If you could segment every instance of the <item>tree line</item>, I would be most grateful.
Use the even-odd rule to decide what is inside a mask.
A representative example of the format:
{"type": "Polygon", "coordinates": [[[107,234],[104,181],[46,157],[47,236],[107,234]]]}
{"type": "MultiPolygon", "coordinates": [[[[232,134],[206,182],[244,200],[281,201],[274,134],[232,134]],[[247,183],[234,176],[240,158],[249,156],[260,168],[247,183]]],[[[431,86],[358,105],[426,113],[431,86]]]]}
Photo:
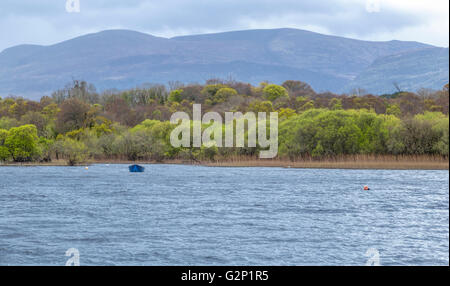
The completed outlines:
{"type": "Polygon", "coordinates": [[[438,91],[422,89],[415,93],[399,91],[395,93],[376,96],[358,91],[350,94],[316,93],[308,84],[298,81],[287,81],[280,85],[264,82],[256,86],[239,82],[213,79],[203,84],[185,84],[173,82],[168,85],[148,85],[124,91],[110,90],[98,93],[94,86],[83,81],[73,81],[64,88],[36,101],[10,96],[0,100],[0,162],[47,162],[62,158],[72,165],[91,159],[102,160],[148,160],[163,161],[168,159],[199,160],[218,160],[236,156],[255,156],[260,148],[174,148],[169,144],[170,133],[175,126],[168,122],[173,112],[182,111],[191,114],[193,103],[200,103],[204,112],[215,111],[222,114],[227,111],[240,112],[278,112],[280,117],[279,138],[279,157],[294,160],[305,158],[320,158],[354,154],[431,155],[448,156],[449,146],[449,88],[448,84],[438,91]]]}

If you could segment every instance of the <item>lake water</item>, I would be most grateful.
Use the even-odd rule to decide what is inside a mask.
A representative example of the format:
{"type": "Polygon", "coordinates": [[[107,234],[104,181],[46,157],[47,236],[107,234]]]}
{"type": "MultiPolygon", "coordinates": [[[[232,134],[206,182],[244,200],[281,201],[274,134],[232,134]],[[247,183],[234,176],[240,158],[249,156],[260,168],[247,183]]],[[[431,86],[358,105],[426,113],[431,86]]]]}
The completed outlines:
{"type": "Polygon", "coordinates": [[[378,250],[381,265],[449,265],[449,175],[447,171],[337,170],[265,168],[217,168],[175,165],[146,165],[146,173],[129,173],[127,165],[93,165],[87,170],[83,167],[0,167],[0,265],[65,265],[68,258],[64,255],[70,247],[79,250],[81,265],[365,265],[368,258],[366,252],[370,247],[378,250]],[[362,191],[364,185],[370,185],[371,191],[362,191]]]}

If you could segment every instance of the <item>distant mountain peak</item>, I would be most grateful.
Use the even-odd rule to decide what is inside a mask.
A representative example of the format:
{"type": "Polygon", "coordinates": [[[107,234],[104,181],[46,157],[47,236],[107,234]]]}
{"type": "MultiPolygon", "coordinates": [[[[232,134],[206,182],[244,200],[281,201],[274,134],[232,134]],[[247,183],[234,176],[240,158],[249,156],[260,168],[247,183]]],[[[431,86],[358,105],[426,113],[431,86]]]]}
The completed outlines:
{"type": "MultiPolygon", "coordinates": [[[[413,86],[422,85],[427,88],[438,88],[443,78],[448,78],[448,65],[437,65],[428,54],[436,54],[435,47],[417,42],[392,41],[384,42],[371,42],[321,34],[304,30],[289,28],[279,29],[260,29],[164,38],[129,30],[107,30],[78,37],[49,46],[21,45],[7,49],[0,53],[0,96],[13,94],[27,97],[47,95],[52,91],[61,88],[73,79],[81,79],[92,83],[100,90],[115,88],[121,89],[134,87],[146,83],[166,83],[170,81],[201,82],[212,77],[232,78],[236,80],[256,84],[265,80],[278,83],[288,80],[299,80],[307,82],[318,91],[346,92],[351,86],[367,83],[363,79],[367,78],[371,80],[368,90],[375,93],[381,92],[389,89],[378,74],[380,69],[375,66],[379,61],[396,61],[391,55],[401,55],[401,61],[396,65],[384,64],[382,69],[385,77],[391,71],[383,69],[387,67],[405,76],[395,77],[399,81],[405,81],[405,87],[412,77],[416,82],[413,86]],[[422,59],[421,68],[412,69],[416,75],[398,72],[399,68],[411,66],[409,62],[418,58],[422,59]],[[439,80],[431,79],[426,75],[431,75],[439,80]]],[[[440,57],[448,62],[448,54],[440,52],[440,57]]]]}

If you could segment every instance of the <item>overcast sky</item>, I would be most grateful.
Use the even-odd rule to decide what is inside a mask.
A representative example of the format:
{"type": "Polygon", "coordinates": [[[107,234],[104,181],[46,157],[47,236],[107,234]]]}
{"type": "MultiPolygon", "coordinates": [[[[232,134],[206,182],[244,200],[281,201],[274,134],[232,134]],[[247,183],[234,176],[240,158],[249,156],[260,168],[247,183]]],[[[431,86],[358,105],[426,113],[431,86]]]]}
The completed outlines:
{"type": "MultiPolygon", "coordinates": [[[[80,13],[66,11],[66,2],[75,0],[0,0],[0,50],[19,44],[37,44],[48,45],[88,33],[109,29],[130,29],[166,37],[181,35],[249,29],[290,27],[304,29],[322,33],[368,40],[403,40],[418,41],[445,47],[449,47],[449,0],[311,0],[307,1],[293,0],[120,0],[78,0],[80,4],[80,13]]],[[[72,5],[70,11],[77,7],[72,5]]]]}

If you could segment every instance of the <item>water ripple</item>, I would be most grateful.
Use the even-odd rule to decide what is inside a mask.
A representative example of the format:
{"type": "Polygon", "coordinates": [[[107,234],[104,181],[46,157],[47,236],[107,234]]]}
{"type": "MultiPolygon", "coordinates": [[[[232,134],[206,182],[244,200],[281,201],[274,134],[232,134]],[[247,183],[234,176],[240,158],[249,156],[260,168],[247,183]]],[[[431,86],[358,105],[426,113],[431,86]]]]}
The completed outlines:
{"type": "Polygon", "coordinates": [[[70,248],[78,248],[82,265],[364,265],[367,259],[365,255],[368,248],[378,248],[383,265],[449,265],[449,174],[445,171],[339,170],[323,170],[264,168],[218,168],[170,165],[148,165],[144,174],[130,174],[126,165],[95,165],[86,170],[82,167],[0,167],[0,265],[64,265],[67,259],[64,252],[70,248]],[[362,185],[370,185],[371,191],[362,191],[362,185]]]}

